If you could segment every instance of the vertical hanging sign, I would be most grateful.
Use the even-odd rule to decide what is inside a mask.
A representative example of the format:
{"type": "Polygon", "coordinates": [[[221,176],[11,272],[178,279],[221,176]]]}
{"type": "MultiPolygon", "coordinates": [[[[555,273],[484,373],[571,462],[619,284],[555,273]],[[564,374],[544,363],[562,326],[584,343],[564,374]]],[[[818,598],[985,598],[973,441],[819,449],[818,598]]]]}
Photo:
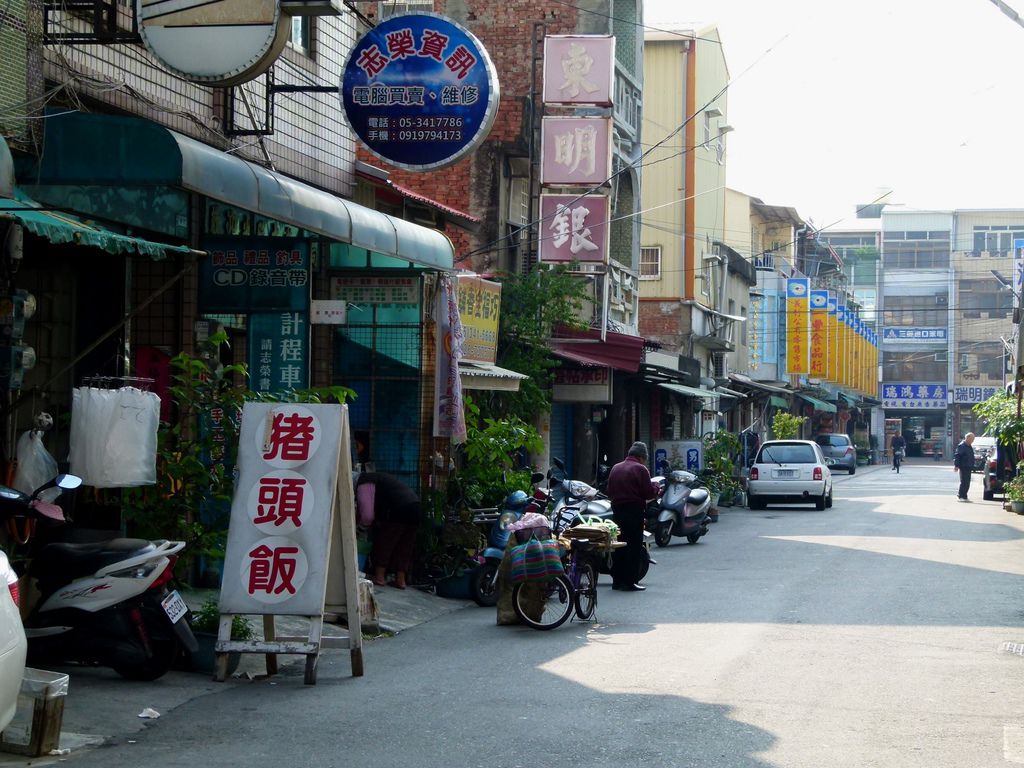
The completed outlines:
{"type": "Polygon", "coordinates": [[[827,317],[828,339],[828,349],[826,379],[830,382],[835,383],[839,382],[839,350],[838,317],[837,311],[838,303],[837,298],[830,290],[828,294],[826,311],[827,317]]]}
{"type": "Polygon", "coordinates": [[[828,347],[829,336],[828,331],[828,290],[812,290],[810,294],[811,329],[811,351],[810,376],[814,378],[825,379],[827,375],[828,347]]]}
{"type": "Polygon", "coordinates": [[[787,317],[787,373],[791,375],[798,374],[808,374],[810,370],[810,346],[811,328],[810,305],[810,278],[788,278],[787,283],[787,303],[786,307],[787,317]]]}
{"type": "Polygon", "coordinates": [[[453,443],[466,442],[466,427],[458,362],[462,355],[462,346],[464,339],[460,318],[456,285],[450,274],[441,274],[439,278],[435,313],[437,361],[435,374],[434,421],[434,437],[449,437],[453,443]]]}
{"type": "Polygon", "coordinates": [[[848,355],[849,351],[847,341],[846,308],[844,299],[840,297],[837,300],[837,330],[839,338],[838,383],[844,386],[849,386],[848,376],[850,368],[848,361],[848,355]]]}

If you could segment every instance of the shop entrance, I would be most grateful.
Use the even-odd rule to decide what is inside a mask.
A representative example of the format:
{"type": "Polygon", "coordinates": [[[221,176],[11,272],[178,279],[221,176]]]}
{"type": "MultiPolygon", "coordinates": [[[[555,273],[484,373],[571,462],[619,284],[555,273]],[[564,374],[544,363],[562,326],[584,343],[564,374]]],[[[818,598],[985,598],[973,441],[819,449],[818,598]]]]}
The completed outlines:
{"type": "Polygon", "coordinates": [[[927,457],[932,458],[937,454],[944,456],[946,439],[946,412],[942,410],[930,410],[932,411],[885,409],[885,417],[887,426],[886,443],[887,449],[891,435],[890,420],[899,420],[899,427],[907,443],[906,452],[907,457],[927,457]]]}

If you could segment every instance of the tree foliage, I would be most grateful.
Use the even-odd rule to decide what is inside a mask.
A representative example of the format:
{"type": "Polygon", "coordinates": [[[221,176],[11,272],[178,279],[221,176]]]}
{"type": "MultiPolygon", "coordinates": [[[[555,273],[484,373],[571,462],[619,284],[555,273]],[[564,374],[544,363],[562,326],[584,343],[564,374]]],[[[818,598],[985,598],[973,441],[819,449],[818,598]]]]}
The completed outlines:
{"type": "Polygon", "coordinates": [[[1024,441],[1024,417],[1018,415],[1017,398],[1004,392],[999,392],[983,402],[976,404],[973,408],[974,413],[987,423],[987,433],[993,435],[1002,443],[1009,445],[1015,445],[1024,441]]]}
{"type": "Polygon", "coordinates": [[[796,437],[799,433],[800,428],[807,417],[798,416],[782,411],[777,411],[774,416],[772,422],[772,434],[775,439],[790,439],[796,437]]]}
{"type": "Polygon", "coordinates": [[[550,411],[553,371],[559,364],[546,345],[554,327],[562,325],[577,329],[586,327],[580,320],[582,308],[588,295],[585,281],[570,274],[565,266],[538,266],[526,273],[502,275],[498,280],[503,284],[497,364],[528,376],[520,385],[519,391],[514,393],[495,392],[480,398],[480,408],[486,415],[497,417],[514,415],[526,422],[532,422],[537,414],[550,411]]]}

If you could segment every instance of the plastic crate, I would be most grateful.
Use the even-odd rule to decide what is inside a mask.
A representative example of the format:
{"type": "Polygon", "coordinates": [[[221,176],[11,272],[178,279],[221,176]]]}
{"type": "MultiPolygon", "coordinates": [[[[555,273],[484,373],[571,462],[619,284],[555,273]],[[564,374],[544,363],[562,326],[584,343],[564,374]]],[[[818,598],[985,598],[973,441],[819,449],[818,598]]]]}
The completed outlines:
{"type": "Polygon", "coordinates": [[[69,683],[69,675],[30,668],[25,668],[15,716],[8,726],[0,735],[0,750],[17,754],[35,757],[46,755],[59,747],[64,705],[69,683]]]}

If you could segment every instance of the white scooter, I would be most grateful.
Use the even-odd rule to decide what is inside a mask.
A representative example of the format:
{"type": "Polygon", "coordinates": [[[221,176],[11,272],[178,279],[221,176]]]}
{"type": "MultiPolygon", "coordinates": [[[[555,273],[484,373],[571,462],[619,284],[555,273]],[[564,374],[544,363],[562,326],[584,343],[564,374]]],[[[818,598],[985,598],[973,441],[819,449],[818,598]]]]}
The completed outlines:
{"type": "Polygon", "coordinates": [[[673,536],[685,537],[690,544],[695,544],[707,533],[710,520],[710,495],[705,488],[696,487],[699,478],[692,473],[677,469],[664,477],[655,477],[651,479],[665,487],[662,496],[648,505],[646,515],[648,528],[653,529],[655,542],[660,547],[668,546],[673,536]]]}
{"type": "MultiPolygon", "coordinates": [[[[33,552],[25,577],[27,588],[22,589],[22,601],[35,598],[24,621],[30,657],[110,666],[126,679],[156,680],[170,669],[183,646],[192,653],[199,648],[186,618],[188,609],[178,592],[168,589],[177,555],[185,546],[184,542],[155,541],[121,538],[94,543],[48,543],[33,552]]],[[[68,491],[81,485],[80,477],[62,474],[30,495],[0,485],[0,520],[29,521],[47,517],[64,520],[60,507],[39,500],[40,492],[55,487],[68,491]]]]}

